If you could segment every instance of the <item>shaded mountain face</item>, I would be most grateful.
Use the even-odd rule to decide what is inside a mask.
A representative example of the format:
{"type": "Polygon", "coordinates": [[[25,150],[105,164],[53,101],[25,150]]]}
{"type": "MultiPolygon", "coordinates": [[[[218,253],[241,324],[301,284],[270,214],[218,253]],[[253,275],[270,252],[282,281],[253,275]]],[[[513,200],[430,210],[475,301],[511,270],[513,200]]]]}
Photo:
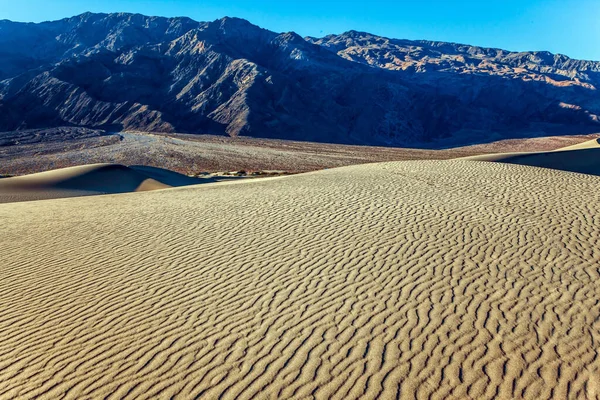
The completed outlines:
{"type": "Polygon", "coordinates": [[[545,52],[522,53],[437,42],[394,40],[354,31],[322,38],[303,38],[293,33],[277,34],[232,17],[202,24],[187,18],[148,17],[136,14],[88,14],[38,25],[0,21],[0,131],[67,125],[151,131],[219,134],[357,144],[429,146],[493,140],[531,132],[575,132],[600,130],[600,62],[573,60],[545,52]]]}

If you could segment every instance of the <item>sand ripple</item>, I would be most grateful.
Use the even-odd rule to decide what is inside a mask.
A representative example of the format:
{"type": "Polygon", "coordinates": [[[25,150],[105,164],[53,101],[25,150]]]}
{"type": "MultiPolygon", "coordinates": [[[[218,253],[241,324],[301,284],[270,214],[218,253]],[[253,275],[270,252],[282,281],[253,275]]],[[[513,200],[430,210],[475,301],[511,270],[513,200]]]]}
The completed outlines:
{"type": "Polygon", "coordinates": [[[335,398],[477,399],[492,398],[597,398],[600,394],[600,247],[600,177],[516,165],[466,161],[423,161],[356,166],[282,178],[139,193],[0,205],[0,398],[186,398],[335,398]]]}

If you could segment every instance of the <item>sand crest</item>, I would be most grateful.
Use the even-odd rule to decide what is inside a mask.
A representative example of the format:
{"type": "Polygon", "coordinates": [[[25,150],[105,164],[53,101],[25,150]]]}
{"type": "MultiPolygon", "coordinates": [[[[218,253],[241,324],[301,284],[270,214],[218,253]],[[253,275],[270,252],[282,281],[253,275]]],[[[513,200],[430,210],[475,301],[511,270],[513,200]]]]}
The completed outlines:
{"type": "Polygon", "coordinates": [[[600,260],[600,177],[511,164],[456,160],[385,163],[341,168],[268,180],[196,186],[123,195],[96,196],[0,205],[2,262],[0,266],[0,399],[110,398],[237,399],[287,398],[486,399],[597,398],[600,393],[600,260]]]}
{"type": "Polygon", "coordinates": [[[462,158],[466,160],[483,161],[492,161],[515,164],[534,166],[595,175],[600,175],[600,139],[594,139],[582,143],[569,146],[552,151],[540,152],[504,153],[468,157],[462,158]]]}
{"type": "Polygon", "coordinates": [[[171,171],[158,168],[141,166],[128,167],[116,164],[93,164],[66,168],[22,176],[0,179],[0,203],[70,197],[99,194],[109,194],[153,190],[202,183],[207,181],[188,177],[171,171]]]}

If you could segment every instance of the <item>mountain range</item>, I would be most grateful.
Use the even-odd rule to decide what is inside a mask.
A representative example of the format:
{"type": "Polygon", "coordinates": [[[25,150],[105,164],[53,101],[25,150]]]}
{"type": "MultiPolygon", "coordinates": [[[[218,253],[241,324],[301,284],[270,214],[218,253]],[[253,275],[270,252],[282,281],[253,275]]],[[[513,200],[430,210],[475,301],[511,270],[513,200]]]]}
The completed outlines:
{"type": "Polygon", "coordinates": [[[493,139],[535,135],[600,131],[600,62],[578,60],[545,52],[516,52],[451,43],[392,39],[355,31],[318,38],[268,31],[242,19],[226,17],[212,22],[198,22],[188,18],[165,18],[123,13],[105,14],[88,13],[70,18],[37,24],[0,21],[0,131],[62,126],[79,126],[109,129],[246,136],[337,143],[428,147],[488,141],[493,139]]]}

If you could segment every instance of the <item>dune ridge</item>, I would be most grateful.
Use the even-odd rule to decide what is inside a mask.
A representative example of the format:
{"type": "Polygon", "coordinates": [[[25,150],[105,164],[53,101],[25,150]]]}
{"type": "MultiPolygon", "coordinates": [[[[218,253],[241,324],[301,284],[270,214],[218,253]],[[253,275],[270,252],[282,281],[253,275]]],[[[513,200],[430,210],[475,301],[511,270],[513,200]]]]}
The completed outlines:
{"type": "Polygon", "coordinates": [[[491,161],[556,169],[566,171],[595,175],[600,177],[600,139],[593,139],[585,142],[550,151],[538,152],[526,152],[502,153],[465,157],[464,160],[484,161],[491,161]]]}
{"type": "Polygon", "coordinates": [[[0,398],[44,399],[69,398],[211,398],[234,399],[269,398],[535,399],[556,398],[596,398],[600,395],[598,345],[600,341],[600,251],[598,247],[600,219],[600,177],[511,164],[458,160],[385,163],[340,168],[277,179],[144,192],[129,196],[114,195],[0,205],[2,259],[0,295],[0,398]]]}
{"type": "Polygon", "coordinates": [[[191,178],[181,174],[155,167],[141,166],[134,166],[128,167],[117,164],[91,164],[48,171],[29,175],[0,179],[0,203],[93,195],[122,193],[155,190],[207,182],[212,180],[191,178]]]}

